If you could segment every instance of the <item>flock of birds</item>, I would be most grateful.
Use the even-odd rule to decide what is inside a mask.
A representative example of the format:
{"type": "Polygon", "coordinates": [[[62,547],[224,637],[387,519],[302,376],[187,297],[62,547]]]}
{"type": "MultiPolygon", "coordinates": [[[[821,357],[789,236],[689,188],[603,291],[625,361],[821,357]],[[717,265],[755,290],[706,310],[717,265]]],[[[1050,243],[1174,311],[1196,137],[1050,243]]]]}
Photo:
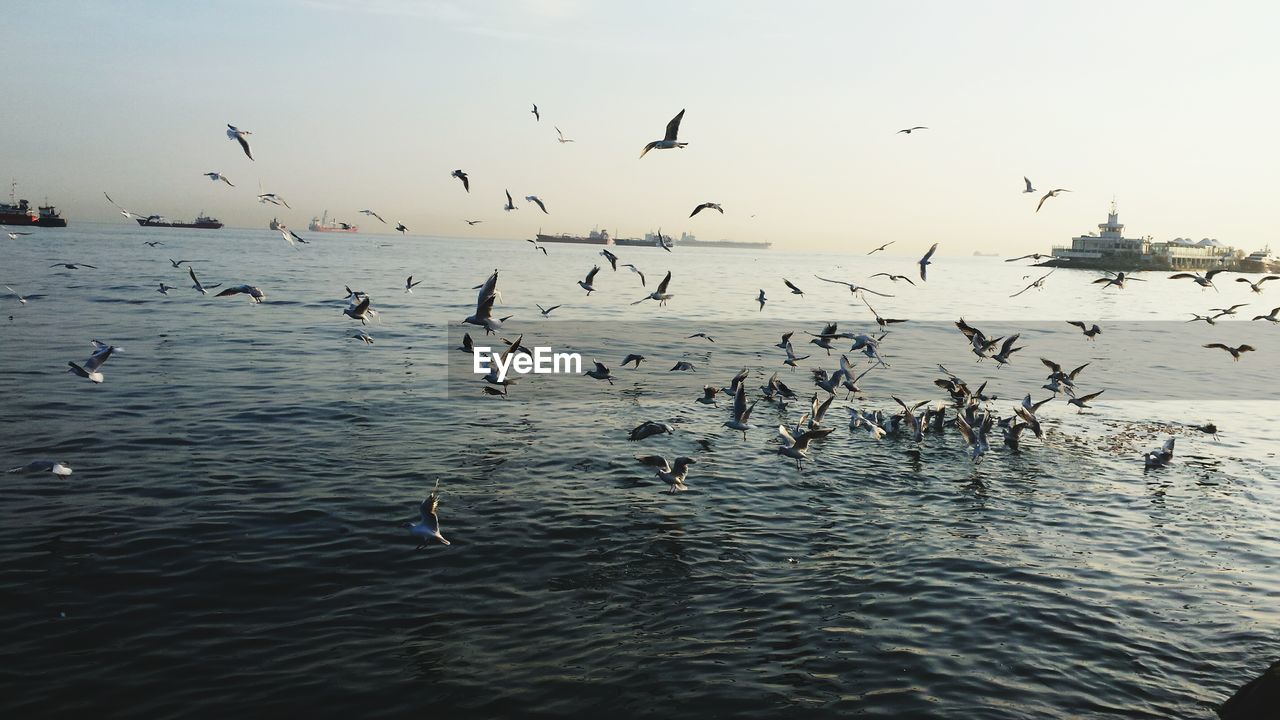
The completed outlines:
{"type": "MultiPolygon", "coordinates": [[[[959,433],[967,457],[978,463],[997,443],[1016,453],[1025,432],[1042,439],[1044,432],[1038,413],[1045,404],[1060,397],[1083,413],[1105,389],[1088,392],[1078,384],[1089,362],[1069,370],[1048,358],[1039,359],[1049,372],[1041,389],[1052,394],[1035,401],[1030,390],[1006,412],[997,410],[984,382],[976,388],[940,364],[935,385],[946,393],[946,401],[906,401],[894,395],[892,408],[847,405],[848,427],[878,442],[888,438],[919,444],[927,434],[959,433]]],[[[815,444],[835,431],[826,415],[841,392],[847,401],[863,393],[858,384],[870,373],[888,370],[885,349],[894,346],[889,327],[907,320],[884,317],[871,306],[868,296],[891,298],[895,296],[850,282],[814,276],[820,282],[846,286],[853,297],[870,311],[878,328],[873,334],[840,331],[836,323],[828,323],[816,333],[806,332],[809,346],[838,356],[835,369],[816,367],[809,372],[814,389],[806,400],[773,372],[754,399],[747,387],[751,371],[744,367],[723,387],[707,384],[694,402],[720,408],[719,396],[728,397],[728,418],[721,425],[747,440],[753,411],[761,401],[781,406],[800,403],[804,411],[796,424],[779,424],[776,453],[802,468],[815,444]],[[860,370],[849,354],[868,365],[860,370]]],[[[976,359],[1006,366],[1021,349],[1020,334],[993,338],[961,318],[955,324],[976,359]]],[[[497,316],[499,271],[495,270],[476,289],[475,311],[462,322],[496,335],[514,315],[497,316]]],[[[644,455],[636,457],[674,492],[684,490],[694,458],[644,455]]],[[[420,506],[420,520],[405,525],[421,544],[450,544],[441,533],[438,513],[439,481],[420,506]]],[[[93,339],[93,351],[83,362],[68,361],[68,372],[96,384],[104,382],[103,365],[124,349],[93,339]]],[[[362,326],[379,315],[367,293],[347,287],[345,316],[362,323],[350,336],[370,345],[375,341],[362,326]]],[[[630,304],[638,305],[653,299],[660,308],[674,298],[671,269],[651,291],[643,272],[633,263],[620,263],[637,276],[646,294],[630,304]]],[[[677,140],[684,109],[667,123],[663,137],[644,144],[640,158],[655,150],[684,149],[689,143],[677,140]]],[[[631,442],[674,433],[672,425],[648,419],[629,432],[631,442]]],[[[206,284],[200,280],[192,259],[168,259],[173,269],[185,269],[195,291],[205,296],[223,284],[206,284]]],[[[815,355],[797,355],[791,331],[773,346],[785,355],[780,362],[794,370],[815,355]]],[[[8,472],[50,472],[56,475],[71,475],[72,469],[61,461],[37,460],[8,472]]],[[[1145,468],[1159,468],[1173,460],[1173,438],[1143,456],[1145,468]]],[[[256,305],[268,297],[255,285],[244,283],[223,288],[215,297],[245,295],[256,305]]],[[[483,393],[505,399],[516,377],[484,376],[483,393]]],[[[1169,279],[1189,279],[1202,288],[1218,290],[1213,279],[1224,271],[1216,269],[1201,273],[1175,273],[1169,279]]],[[[1106,289],[1124,290],[1126,282],[1145,280],[1120,271],[1092,281],[1106,289]]],[[[250,132],[228,124],[226,134],[253,161],[250,132]]],[[[925,284],[939,244],[935,243],[915,262],[918,281],[925,284]]],[[[596,263],[577,284],[588,296],[600,290],[595,283],[602,266],[596,263]]],[[[531,353],[522,334],[513,341],[505,340],[501,365],[515,353],[531,353]]],[[[598,360],[583,376],[613,384],[615,373],[598,360]]],[[[1211,323],[1246,306],[1241,302],[1189,320],[1211,323]]],[[[1212,343],[1202,347],[1226,351],[1236,361],[1255,348],[1212,343]]],[[[1248,283],[1252,294],[1262,294],[1266,282],[1280,278],[1271,274],[1255,281],[1241,276],[1235,282],[1248,283]]],[[[295,249],[310,242],[281,224],[280,236],[295,249]]],[[[1072,321],[1088,341],[1104,333],[1098,324],[1072,321]]],[[[883,272],[870,276],[915,287],[912,276],[883,272]]],[[[259,191],[258,201],[289,208],[282,195],[259,191]]],[[[203,173],[210,180],[233,188],[237,185],[219,171],[203,173]]],[[[693,208],[690,218],[707,209],[725,213],[720,203],[704,202],[693,208]]],[[[73,270],[96,267],[82,262],[59,262],[49,266],[73,270]]],[[[608,248],[600,252],[615,273],[621,259],[608,248]]],[[[1012,295],[1044,287],[1053,270],[1012,295]]],[[[632,353],[621,364],[638,370],[646,357],[632,353]]],[[[789,294],[802,296],[806,293],[795,281],[781,278],[789,294]]],[[[470,176],[458,168],[451,173],[470,194],[470,176]]],[[[1042,196],[1035,210],[1039,212],[1046,200],[1070,190],[1057,187],[1042,196]]],[[[1252,319],[1280,323],[1279,307],[1252,319]]],[[[769,301],[763,287],[752,301],[761,313],[769,301]]],[[[546,201],[530,194],[524,199],[549,215],[546,201]]],[[[147,218],[119,206],[105,193],[106,199],[127,218],[147,218]]],[[[43,296],[23,294],[4,286],[22,304],[43,296]]],[[[691,362],[679,361],[669,371],[696,371],[691,362]]],[[[474,344],[468,332],[458,350],[473,353],[474,344]]],[[[403,290],[408,294],[423,281],[407,277],[403,290]]],[[[674,248],[658,230],[658,246],[670,253],[674,248]]],[[[519,209],[507,190],[504,211],[519,209]]],[[[687,338],[716,342],[708,333],[694,333],[687,338]]],[[[562,306],[536,307],[544,318],[562,306]]],[[[177,287],[161,282],[156,291],[166,295],[177,287]]],[[[915,125],[897,132],[908,135],[929,128],[915,125]]],[[[1216,435],[1217,427],[1211,424],[1192,428],[1216,435]]],[[[365,208],[360,212],[387,223],[378,212],[365,208]]],[[[557,128],[558,143],[574,143],[557,128]]],[[[1046,258],[1037,253],[1007,261],[1046,258]]],[[[892,241],[869,251],[868,255],[886,250],[892,241]]],[[[548,255],[547,248],[530,239],[536,250],[548,255]]],[[[1026,177],[1024,193],[1037,192],[1026,177]]],[[[542,116],[536,104],[531,111],[538,123],[542,116]]],[[[409,229],[397,221],[395,229],[404,234],[409,229]]],[[[9,232],[11,240],[28,233],[9,232]]],[[[147,241],[152,248],[165,244],[160,241],[147,241]]]]}

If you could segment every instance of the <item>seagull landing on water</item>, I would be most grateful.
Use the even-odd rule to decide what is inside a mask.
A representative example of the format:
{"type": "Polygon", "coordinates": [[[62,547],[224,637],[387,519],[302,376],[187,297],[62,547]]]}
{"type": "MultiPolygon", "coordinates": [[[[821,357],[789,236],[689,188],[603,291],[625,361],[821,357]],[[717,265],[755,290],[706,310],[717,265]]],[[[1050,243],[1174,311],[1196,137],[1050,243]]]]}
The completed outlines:
{"type": "Polygon", "coordinates": [[[584,372],[584,375],[600,380],[606,380],[612,385],[613,381],[610,369],[602,363],[593,360],[593,369],[584,372]]]}
{"type": "Polygon", "coordinates": [[[464,190],[469,193],[469,177],[462,169],[455,169],[451,174],[451,176],[459,179],[464,186],[464,190]]]}
{"type": "Polygon", "coordinates": [[[689,217],[692,217],[698,214],[705,209],[713,209],[723,214],[724,212],[720,204],[719,203],[705,202],[695,207],[689,217]]]}
{"type": "Polygon", "coordinates": [[[236,186],[228,180],[225,176],[215,171],[216,172],[209,172],[202,174],[207,177],[212,181],[216,182],[220,180],[227,185],[234,188],[236,186]]]}
{"type": "Polygon", "coordinates": [[[245,154],[251,161],[254,160],[247,138],[248,135],[253,134],[249,131],[240,130],[233,125],[228,124],[226,133],[228,138],[237,141],[245,154]]]}
{"type": "Polygon", "coordinates": [[[657,300],[660,306],[665,306],[667,302],[674,294],[668,293],[667,289],[672,277],[671,271],[668,271],[663,279],[655,291],[637,301],[630,304],[635,305],[650,299],[657,300]]]}
{"type": "Polygon", "coordinates": [[[735,393],[731,420],[725,422],[721,425],[742,432],[744,441],[746,440],[746,433],[751,427],[748,422],[751,413],[757,401],[754,401],[748,406],[745,397],[745,387],[743,383],[739,383],[735,393]]]}
{"type": "Polygon", "coordinates": [[[784,444],[778,448],[777,453],[795,459],[798,471],[803,469],[803,462],[807,457],[806,451],[810,441],[824,437],[833,432],[834,428],[811,429],[794,438],[788,428],[784,425],[778,425],[779,435],[784,439],[784,444]]]}
{"type": "Polygon", "coordinates": [[[365,214],[374,217],[384,224],[386,224],[386,222],[379,214],[374,211],[370,209],[365,209],[358,211],[362,214],[365,214]]]}
{"type": "Polygon", "coordinates": [[[1149,452],[1144,455],[1144,469],[1153,469],[1165,466],[1172,460],[1174,453],[1175,438],[1170,437],[1161,448],[1149,452]]]}
{"type": "Polygon", "coordinates": [[[450,545],[449,541],[442,536],[437,512],[439,501],[439,482],[437,478],[435,486],[429,497],[423,500],[419,508],[420,518],[417,523],[406,523],[401,526],[408,529],[411,534],[419,539],[419,544],[416,549],[420,549],[434,542],[443,545],[450,545]]]}
{"type": "Polygon", "coordinates": [[[674,429],[670,424],[653,421],[645,421],[629,432],[628,441],[635,441],[642,440],[655,435],[668,434],[674,434],[674,429]]]}
{"type": "Polygon", "coordinates": [[[688,144],[684,142],[677,142],[677,138],[679,127],[685,111],[683,108],[668,124],[665,131],[664,139],[650,142],[645,146],[639,157],[643,158],[650,150],[657,149],[685,148],[688,144]]]}
{"type": "Polygon", "coordinates": [[[684,480],[688,473],[688,466],[697,462],[695,459],[687,457],[677,457],[672,463],[668,463],[665,459],[659,456],[637,456],[636,459],[642,464],[656,469],[656,477],[669,484],[671,493],[687,490],[684,480]]]}
{"type": "Polygon", "coordinates": [[[1048,192],[1041,198],[1035,211],[1038,212],[1046,200],[1052,197],[1057,197],[1059,193],[1066,192],[1071,192],[1070,190],[1058,188],[1060,189],[1055,189],[1048,192]]]}

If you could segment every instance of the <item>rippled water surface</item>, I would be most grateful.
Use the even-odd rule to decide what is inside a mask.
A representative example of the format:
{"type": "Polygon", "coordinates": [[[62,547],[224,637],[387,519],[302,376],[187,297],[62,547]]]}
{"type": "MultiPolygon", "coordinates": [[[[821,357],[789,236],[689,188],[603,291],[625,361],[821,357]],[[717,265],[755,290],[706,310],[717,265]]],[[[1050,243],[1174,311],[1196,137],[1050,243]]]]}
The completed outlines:
{"type": "Polygon", "coordinates": [[[272,231],[173,231],[85,225],[9,241],[0,257],[0,280],[36,300],[5,298],[0,323],[0,460],[7,469],[41,457],[66,461],[74,475],[3,474],[0,534],[0,708],[9,717],[101,713],[159,717],[318,714],[322,716],[554,716],[1079,718],[1084,717],[1200,718],[1280,653],[1280,542],[1275,375],[1280,327],[1247,319],[1280,301],[1219,277],[1220,294],[1155,275],[1120,292],[1091,285],[1096,273],[1058,270],[1039,291],[1008,297],[1046,271],[980,257],[937,255],[926,285],[867,278],[882,271],[914,275],[913,257],[619,247],[653,281],[672,269],[671,304],[630,304],[646,292],[631,272],[604,269],[590,298],[576,284],[599,258],[596,248],[460,239],[317,235],[295,252],[272,231]],[[862,397],[838,397],[827,419],[836,432],[812,446],[803,470],[776,454],[776,426],[804,412],[761,401],[746,440],[722,426],[728,410],[694,403],[704,382],[722,386],[747,366],[752,396],[774,370],[807,399],[807,368],[836,366],[803,335],[832,320],[853,331],[874,330],[869,309],[817,274],[895,294],[872,302],[884,317],[910,318],[883,342],[891,366],[864,377],[862,397]],[[1025,392],[1047,397],[1038,357],[1051,352],[1104,394],[1083,415],[1059,400],[1041,409],[1046,435],[971,463],[956,431],[878,442],[848,428],[846,407],[893,410],[892,396],[939,402],[937,362],[998,397],[991,410],[1004,415],[1025,392]],[[499,267],[506,336],[566,344],[613,366],[615,385],[580,377],[526,377],[504,399],[482,396],[480,382],[448,369],[477,285],[499,267]],[[950,323],[958,318],[1022,334],[1027,347],[1006,370],[975,361],[950,323]],[[437,477],[445,546],[417,549],[404,528],[437,477]],[[269,295],[264,304],[197,294],[167,259],[192,259],[204,283],[255,284],[269,295]],[[368,346],[349,336],[360,324],[342,315],[344,284],[368,292],[381,313],[368,346]],[[632,456],[696,457],[685,493],[673,494],[632,456]],[[63,371],[89,355],[91,337],[121,346],[99,387],[63,371]],[[773,344],[786,328],[815,355],[790,374],[773,344]],[[1144,474],[1141,452],[1178,437],[1173,465],[1144,474]],[[1244,320],[1184,324],[1190,313],[1242,302],[1244,320]],[[672,423],[676,433],[632,444],[626,432],[645,419],[672,423]],[[1063,321],[1071,318],[1112,328],[1091,344],[1063,321]],[[1239,364],[1204,342],[1255,345],[1239,364]],[[628,351],[647,355],[640,370],[618,367],[628,351]],[[1217,440],[1187,426],[1211,420],[1222,429],[1217,440]],[[54,261],[88,262],[98,269],[49,269],[54,261]],[[544,320],[533,304],[564,306],[544,320]],[[668,373],[683,358],[697,371],[668,373]],[[403,277],[425,280],[408,296],[403,277]],[[789,295],[783,276],[807,293],[789,295]]]}

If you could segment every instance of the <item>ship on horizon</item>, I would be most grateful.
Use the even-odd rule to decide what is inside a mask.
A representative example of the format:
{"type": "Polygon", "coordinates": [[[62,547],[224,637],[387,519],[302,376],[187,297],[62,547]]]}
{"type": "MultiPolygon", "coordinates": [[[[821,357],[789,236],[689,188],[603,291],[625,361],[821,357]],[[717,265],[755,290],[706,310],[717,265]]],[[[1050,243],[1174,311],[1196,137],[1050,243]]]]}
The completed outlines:
{"type": "Polygon", "coordinates": [[[308,229],[313,232],[335,232],[358,233],[360,228],[356,225],[339,221],[336,219],[328,219],[326,209],[321,218],[313,217],[308,225],[308,229]]]}
{"type": "Polygon", "coordinates": [[[141,227],[154,227],[196,229],[220,229],[224,226],[222,222],[215,218],[206,215],[202,210],[191,223],[173,222],[160,215],[152,215],[145,218],[134,218],[141,227]]]}
{"type": "Polygon", "coordinates": [[[15,200],[16,192],[16,181],[12,181],[11,186],[10,198],[8,203],[0,202],[0,225],[19,227],[37,226],[42,227],[67,227],[67,222],[58,212],[55,206],[48,204],[38,206],[38,213],[32,210],[28,200],[20,199],[15,200]]]}
{"type": "Polygon", "coordinates": [[[701,241],[691,234],[683,232],[678,240],[672,236],[650,232],[645,234],[643,238],[617,238],[610,235],[607,230],[600,230],[596,228],[586,235],[549,235],[538,232],[535,240],[540,243],[557,243],[636,247],[704,247],[751,249],[769,249],[773,243],[767,242],[747,242],[726,240],[708,241],[701,241]]]}

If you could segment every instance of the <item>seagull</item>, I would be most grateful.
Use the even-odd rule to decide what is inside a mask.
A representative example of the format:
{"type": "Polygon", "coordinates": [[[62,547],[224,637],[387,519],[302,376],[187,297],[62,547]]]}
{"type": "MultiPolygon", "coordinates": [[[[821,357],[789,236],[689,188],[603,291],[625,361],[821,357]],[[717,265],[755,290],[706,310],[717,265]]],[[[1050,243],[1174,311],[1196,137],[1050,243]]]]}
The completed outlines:
{"type": "Polygon", "coordinates": [[[609,261],[611,265],[613,270],[616,271],[617,267],[617,256],[608,250],[603,248],[599,254],[604,257],[609,261]]]}
{"type": "Polygon", "coordinates": [[[20,294],[12,288],[6,285],[5,288],[16,297],[20,304],[26,304],[29,299],[38,299],[46,296],[43,294],[35,294],[24,296],[20,294]]]}
{"type": "Polygon", "coordinates": [[[98,370],[118,348],[107,346],[97,349],[99,344],[95,343],[95,350],[89,358],[85,360],[82,366],[70,361],[67,363],[70,368],[68,372],[87,379],[96,384],[101,384],[105,379],[103,374],[98,370]]]}
{"type": "Polygon", "coordinates": [[[456,349],[469,354],[473,354],[474,343],[468,332],[463,334],[462,345],[456,349]]]}
{"type": "Polygon", "coordinates": [[[719,405],[716,401],[716,396],[721,390],[710,385],[704,385],[703,390],[703,396],[694,401],[706,405],[719,405]]]}
{"type": "Polygon", "coordinates": [[[594,278],[600,269],[598,265],[593,267],[591,271],[589,271],[584,280],[578,281],[579,286],[587,291],[588,296],[594,291],[596,290],[593,285],[594,278]]]}
{"type": "Polygon", "coordinates": [[[411,275],[406,278],[404,292],[410,294],[412,293],[413,288],[420,284],[421,284],[422,280],[415,282],[413,280],[413,276],[411,275]]]}
{"type": "Polygon", "coordinates": [[[108,194],[104,191],[104,196],[108,201],[110,203],[118,209],[120,213],[127,218],[134,219],[146,219],[144,216],[133,213],[120,206],[111,199],[108,194]]]}
{"type": "Polygon", "coordinates": [[[1240,282],[1249,283],[1252,292],[1261,294],[1262,290],[1262,284],[1267,281],[1271,280],[1280,279],[1280,275],[1269,275],[1260,279],[1255,283],[1246,278],[1236,278],[1236,282],[1240,282]]]}
{"type": "Polygon", "coordinates": [[[707,340],[712,343],[715,342],[714,338],[710,336],[703,332],[699,332],[686,337],[686,339],[703,338],[707,340]]]}
{"type": "Polygon", "coordinates": [[[97,267],[86,263],[55,263],[49,266],[50,268],[57,267],[62,267],[67,269],[74,270],[81,268],[86,268],[97,269],[97,267]]]}
{"type": "Polygon", "coordinates": [[[878,326],[882,328],[887,328],[888,325],[906,322],[908,321],[904,319],[883,318],[871,305],[863,296],[863,302],[868,308],[872,312],[878,326]]]}
{"type": "Polygon", "coordinates": [[[624,359],[621,364],[624,368],[628,363],[635,362],[635,369],[638,369],[640,365],[646,358],[642,355],[633,353],[627,355],[624,359]]]}
{"type": "Polygon", "coordinates": [[[639,157],[642,158],[652,149],[660,149],[683,148],[688,144],[683,142],[677,142],[677,137],[681,121],[685,111],[683,108],[666,126],[665,134],[663,140],[649,142],[644,148],[639,157]]]}
{"type": "Polygon", "coordinates": [[[512,198],[510,194],[509,190],[505,190],[507,200],[506,204],[503,209],[507,211],[517,210],[518,208],[514,206],[512,198]]]}
{"type": "Polygon", "coordinates": [[[1022,256],[1016,258],[1006,259],[1005,262],[1013,262],[1021,260],[1030,259],[1038,260],[1045,259],[1053,259],[1055,256],[1036,253],[1022,256]]]}
{"type": "Polygon", "coordinates": [[[929,129],[925,126],[914,126],[914,127],[903,129],[898,131],[897,134],[903,134],[901,133],[910,134],[915,130],[924,129],[929,129]]]}
{"type": "Polygon", "coordinates": [[[1095,322],[1091,328],[1087,328],[1084,322],[1080,321],[1067,321],[1067,324],[1078,327],[1088,339],[1093,340],[1097,335],[1102,334],[1102,330],[1095,322]]]}
{"type": "Polygon", "coordinates": [[[554,127],[558,135],[558,141],[562,144],[567,143],[574,142],[574,140],[565,138],[563,133],[558,127],[554,127]]]}
{"type": "Polygon", "coordinates": [[[797,357],[791,343],[789,341],[785,343],[784,351],[786,351],[787,357],[783,362],[794,370],[797,366],[798,361],[810,358],[812,356],[808,356],[797,357]]]}
{"type": "Polygon", "coordinates": [[[696,367],[692,363],[685,361],[677,361],[668,372],[680,371],[685,372],[691,372],[696,371],[696,367]]]}
{"type": "Polygon", "coordinates": [[[1221,269],[1213,269],[1205,272],[1203,276],[1198,273],[1180,273],[1169,276],[1169,279],[1192,279],[1195,283],[1203,288],[1213,287],[1217,292],[1216,286],[1212,280],[1215,275],[1224,271],[1221,269]]]}
{"type": "Polygon", "coordinates": [[[16,240],[20,236],[26,236],[34,234],[30,232],[14,231],[0,224],[0,230],[5,232],[11,240],[16,240]]]}
{"type": "Polygon", "coordinates": [[[600,380],[606,380],[612,385],[613,381],[610,369],[602,363],[593,360],[594,368],[585,372],[584,375],[600,380]]]}
{"type": "Polygon", "coordinates": [[[234,125],[228,124],[226,133],[228,138],[235,140],[239,143],[246,156],[252,161],[254,159],[251,153],[250,147],[246,137],[252,133],[249,131],[244,131],[237,128],[234,125]]]}
{"type": "Polygon", "coordinates": [[[164,245],[163,241],[143,241],[143,244],[149,245],[150,247],[154,248],[159,245],[164,245]]]}
{"type": "Polygon", "coordinates": [[[807,458],[806,450],[810,441],[825,437],[835,430],[832,428],[811,429],[794,438],[791,433],[785,425],[778,425],[778,431],[784,442],[776,451],[780,454],[795,459],[798,470],[802,470],[803,460],[807,458]]]}
{"type": "Polygon", "coordinates": [[[258,195],[259,202],[264,204],[269,203],[277,205],[282,205],[287,208],[291,209],[291,207],[283,197],[273,193],[262,193],[258,195]]]}
{"type": "Polygon", "coordinates": [[[689,217],[693,217],[703,210],[706,209],[712,209],[716,210],[722,214],[725,213],[719,203],[705,202],[696,207],[691,213],[689,217]]]}
{"type": "Polygon", "coordinates": [[[805,293],[794,284],[790,281],[784,278],[784,284],[791,290],[791,294],[803,296],[805,293]]]}
{"type": "Polygon", "coordinates": [[[176,289],[175,286],[167,286],[164,282],[160,282],[157,291],[158,292],[167,296],[170,289],[176,289]]]}
{"type": "Polygon", "coordinates": [[[531,112],[535,117],[535,121],[540,121],[540,114],[537,105],[533,104],[531,112]]]}
{"type": "Polygon", "coordinates": [[[533,195],[524,197],[527,202],[532,202],[538,205],[545,214],[549,214],[546,208],[544,203],[541,199],[533,195]]]}
{"type": "Polygon", "coordinates": [[[379,214],[372,210],[368,209],[364,209],[359,211],[361,214],[365,214],[376,218],[382,223],[386,224],[386,222],[379,214]]]}
{"type": "Polygon", "coordinates": [[[1021,290],[1011,295],[1010,298],[1016,297],[1024,293],[1033,288],[1042,289],[1045,281],[1057,268],[1053,268],[1050,272],[1043,275],[1021,290]]]}
{"type": "Polygon", "coordinates": [[[434,542],[444,545],[450,545],[449,541],[443,537],[440,531],[440,524],[437,512],[439,501],[439,481],[437,478],[435,487],[428,498],[424,499],[420,506],[420,520],[416,523],[405,523],[402,527],[409,529],[410,534],[419,539],[419,544],[416,549],[420,549],[434,542]]]}
{"type": "Polygon", "coordinates": [[[991,359],[995,360],[1000,367],[1009,363],[1011,354],[1022,349],[1021,347],[1012,347],[1014,343],[1019,337],[1020,333],[1015,333],[1004,340],[1003,344],[998,353],[991,356],[991,359]]]}
{"type": "Polygon", "coordinates": [[[874,249],[867,253],[868,256],[877,252],[885,250],[888,246],[892,245],[895,241],[890,241],[890,242],[882,245],[874,249]]]}
{"type": "Polygon", "coordinates": [[[278,230],[282,236],[283,239],[291,246],[297,248],[297,243],[308,244],[310,243],[299,236],[285,225],[278,225],[278,230]]]}
{"type": "Polygon", "coordinates": [[[1114,277],[1106,278],[1099,278],[1093,281],[1092,284],[1103,284],[1103,290],[1111,286],[1115,286],[1119,289],[1124,289],[1124,285],[1126,281],[1139,281],[1146,282],[1142,278],[1132,277],[1133,276],[1122,271],[1115,273],[1114,277]]]}
{"type": "Polygon", "coordinates": [[[1025,188],[1023,193],[1033,193],[1038,191],[1032,186],[1032,182],[1024,175],[1025,188]]]}
{"type": "Polygon", "coordinates": [[[665,306],[667,301],[674,295],[666,291],[671,280],[672,274],[669,270],[655,291],[637,301],[630,303],[633,305],[638,304],[646,300],[651,299],[657,300],[660,306],[665,306]]]}
{"type": "Polygon", "coordinates": [[[543,317],[548,317],[552,311],[558,309],[562,305],[555,305],[549,308],[543,308],[540,304],[536,304],[541,313],[543,317]]]}
{"type": "Polygon", "coordinates": [[[395,230],[403,234],[407,232],[408,228],[402,223],[398,222],[395,230]]]}
{"type": "Polygon", "coordinates": [[[464,186],[464,190],[469,193],[469,177],[462,169],[455,169],[451,174],[451,176],[459,179],[464,186]]]}
{"type": "Polygon", "coordinates": [[[479,288],[476,309],[473,315],[466,318],[463,323],[485,327],[486,334],[492,334],[501,328],[502,323],[512,316],[496,319],[492,317],[492,309],[497,297],[496,287],[498,278],[498,272],[496,269],[479,288]]]}
{"type": "Polygon", "coordinates": [[[815,275],[815,278],[826,282],[845,285],[849,287],[851,293],[866,292],[883,297],[893,297],[895,296],[882,293],[865,288],[849,282],[827,279],[815,275]]]}
{"type": "Polygon", "coordinates": [[[909,277],[902,275],[898,275],[882,272],[871,275],[871,278],[883,276],[894,282],[900,281],[905,281],[914,287],[914,282],[909,277]]]}
{"type": "Polygon", "coordinates": [[[1068,404],[1075,405],[1079,408],[1078,413],[1082,413],[1083,409],[1089,407],[1086,403],[1102,394],[1105,390],[1076,397],[1072,397],[1067,400],[1068,404]]]}
{"type": "Polygon", "coordinates": [[[373,344],[374,342],[373,338],[363,330],[356,330],[348,337],[359,339],[368,345],[373,344]]]}
{"type": "Polygon", "coordinates": [[[232,286],[222,290],[215,296],[219,297],[228,296],[236,294],[248,294],[254,304],[259,304],[266,298],[266,294],[255,286],[243,284],[242,285],[232,286]]]}
{"type": "Polygon", "coordinates": [[[745,397],[745,387],[744,383],[739,383],[735,393],[731,420],[725,422],[721,425],[742,432],[744,441],[746,440],[746,433],[751,427],[748,422],[751,413],[757,401],[753,401],[748,407],[745,397]]]}
{"type": "Polygon", "coordinates": [[[1245,344],[1233,348],[1222,343],[1212,343],[1203,345],[1204,348],[1216,348],[1221,349],[1231,354],[1234,362],[1238,362],[1242,353],[1256,350],[1252,346],[1245,344]]]}
{"type": "Polygon", "coordinates": [[[674,434],[674,429],[670,424],[654,421],[645,421],[631,430],[628,436],[628,441],[635,441],[642,440],[655,435],[668,434],[674,434]]]}
{"type": "Polygon", "coordinates": [[[35,460],[30,462],[26,465],[12,468],[6,472],[11,473],[40,472],[50,472],[55,475],[62,476],[66,476],[72,474],[72,469],[63,463],[50,460],[35,460]]]}
{"type": "Polygon", "coordinates": [[[1172,460],[1174,453],[1175,438],[1170,437],[1163,445],[1160,449],[1153,450],[1144,455],[1144,469],[1152,469],[1166,466],[1172,460]]]}
{"type": "Polygon", "coordinates": [[[477,224],[479,224],[483,222],[483,220],[470,220],[464,219],[463,221],[469,225],[469,226],[473,226],[477,224]]]}
{"type": "Polygon", "coordinates": [[[639,270],[639,268],[633,264],[624,264],[623,267],[629,268],[632,272],[637,274],[640,278],[642,283],[642,287],[646,286],[645,278],[643,272],[639,270]]]}
{"type": "Polygon", "coordinates": [[[169,261],[174,269],[180,269],[181,265],[185,263],[204,262],[209,262],[206,260],[175,260],[169,257],[169,261]]]}
{"type": "Polygon", "coordinates": [[[371,298],[366,295],[362,296],[353,296],[351,301],[346,308],[343,309],[343,314],[351,318],[360,320],[363,324],[367,324],[368,319],[376,316],[376,311],[370,308],[371,298]]]}
{"type": "Polygon", "coordinates": [[[1237,310],[1248,305],[1247,303],[1243,304],[1235,304],[1228,308],[1211,308],[1210,311],[1218,312],[1218,315],[1214,316],[1216,318],[1229,315],[1235,315],[1237,310]]]}
{"type": "Polygon", "coordinates": [[[1256,316],[1251,320],[1266,320],[1273,323],[1280,322],[1280,317],[1277,316],[1280,314],[1280,307],[1272,309],[1269,314],[1265,315],[1256,316]]]}
{"type": "Polygon", "coordinates": [[[221,287],[221,283],[209,286],[204,286],[198,279],[194,271],[194,267],[188,267],[189,274],[193,282],[193,288],[200,292],[203,295],[207,295],[209,290],[221,287]]]}
{"type": "Polygon", "coordinates": [[[1062,192],[1071,192],[1070,190],[1058,188],[1060,189],[1055,189],[1048,192],[1041,198],[1037,207],[1036,212],[1038,212],[1048,198],[1055,197],[1062,192]]]}
{"type": "Polygon", "coordinates": [[[920,276],[922,281],[926,281],[926,274],[927,266],[931,264],[930,259],[937,249],[938,243],[935,242],[928,251],[918,262],[920,270],[920,276]]]}
{"type": "Polygon", "coordinates": [[[760,289],[759,294],[756,300],[759,304],[759,311],[762,311],[765,305],[767,300],[764,289],[760,289]]]}
{"type": "Polygon", "coordinates": [[[670,464],[663,458],[659,456],[637,456],[636,460],[645,465],[655,468],[657,477],[670,485],[670,493],[687,490],[687,487],[684,482],[688,472],[688,466],[697,462],[695,459],[687,457],[678,457],[670,464]]]}
{"type": "Polygon", "coordinates": [[[202,174],[207,177],[212,181],[216,182],[220,180],[231,187],[235,187],[235,185],[229,181],[230,180],[220,173],[214,171],[202,174]]]}

